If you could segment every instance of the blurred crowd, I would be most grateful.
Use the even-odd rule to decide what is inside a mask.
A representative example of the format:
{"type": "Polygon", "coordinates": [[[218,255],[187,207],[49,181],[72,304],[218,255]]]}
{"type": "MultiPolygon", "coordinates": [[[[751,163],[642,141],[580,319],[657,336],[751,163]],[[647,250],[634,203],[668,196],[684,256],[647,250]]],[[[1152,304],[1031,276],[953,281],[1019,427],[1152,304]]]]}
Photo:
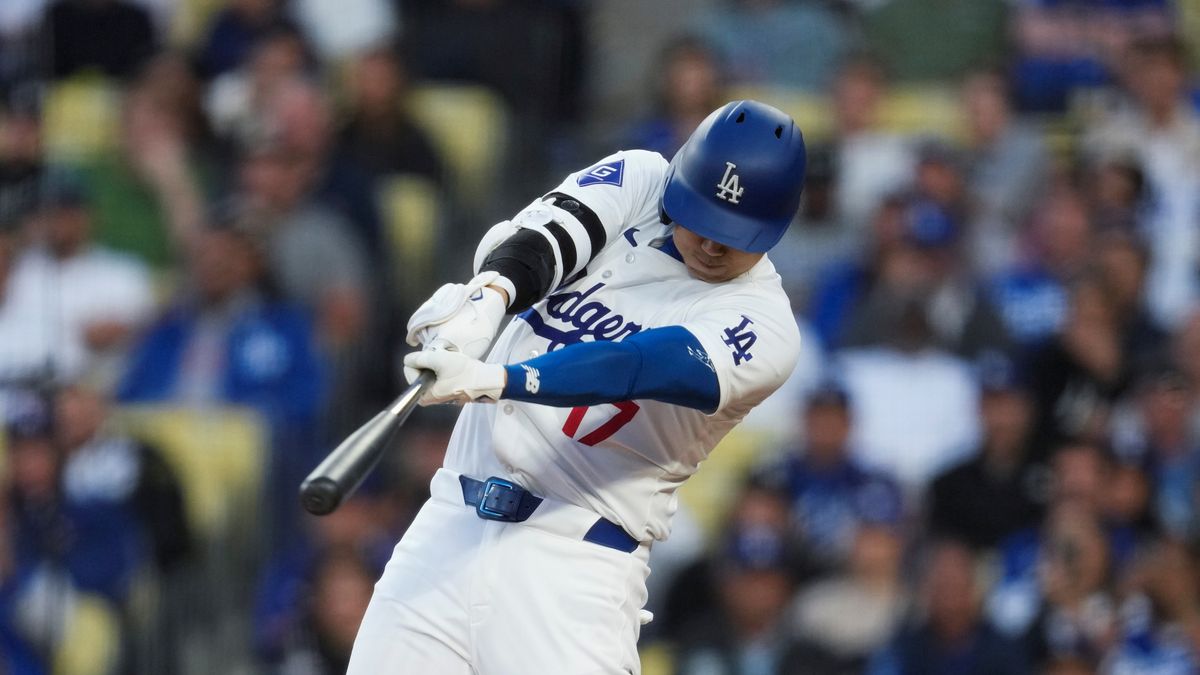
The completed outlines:
{"type": "Polygon", "coordinates": [[[802,211],[771,257],[790,295],[807,350],[788,384],[754,413],[681,493],[673,538],[655,546],[643,656],[648,675],[1200,673],[1200,2],[1181,0],[82,0],[2,0],[0,7],[0,675],[233,672],[324,675],[342,672],[374,582],[441,462],[455,410],[421,409],[361,493],[328,518],[307,518],[297,504],[296,486],[336,442],[385,404],[398,388],[406,315],[442,282],[465,277],[477,235],[576,170],[621,147],[654,149],[669,159],[699,121],[727,99],[753,96],[790,112],[806,132],[809,160],[802,211]]]}

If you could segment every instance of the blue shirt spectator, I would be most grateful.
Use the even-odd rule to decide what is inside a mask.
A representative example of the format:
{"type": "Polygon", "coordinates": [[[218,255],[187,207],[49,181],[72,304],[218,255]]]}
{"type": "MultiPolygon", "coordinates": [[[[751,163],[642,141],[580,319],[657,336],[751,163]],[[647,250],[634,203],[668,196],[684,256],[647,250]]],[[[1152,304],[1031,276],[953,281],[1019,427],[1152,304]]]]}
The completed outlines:
{"type": "Polygon", "coordinates": [[[175,402],[189,404],[227,403],[250,406],[263,414],[276,430],[283,432],[286,425],[314,422],[322,399],[322,369],[316,355],[313,326],[305,314],[262,293],[263,259],[255,241],[247,234],[234,229],[234,222],[214,227],[201,235],[191,262],[195,292],[183,298],[150,329],[133,352],[130,368],[119,388],[118,399],[128,402],[175,402]]]}
{"type": "MultiPolygon", "coordinates": [[[[15,614],[24,590],[26,590],[31,570],[26,568],[10,569],[0,568],[0,673],[7,675],[45,675],[50,671],[34,647],[15,624],[15,614]]],[[[11,535],[0,530],[0,534],[7,536],[11,535]]]]}
{"type": "Polygon", "coordinates": [[[205,317],[185,305],[171,310],[151,329],[135,351],[131,367],[120,387],[119,398],[126,402],[176,401],[187,402],[210,401],[251,406],[276,424],[290,420],[313,422],[321,395],[320,369],[312,344],[312,324],[297,310],[259,298],[245,297],[227,316],[205,317]]]}
{"type": "Polygon", "coordinates": [[[228,404],[248,406],[261,414],[269,426],[271,449],[267,474],[272,533],[283,542],[298,534],[298,510],[295,506],[295,487],[319,460],[319,411],[324,398],[324,369],[316,350],[314,328],[306,314],[272,298],[265,290],[263,252],[243,227],[244,215],[232,210],[199,235],[191,261],[194,291],[166,313],[144,337],[132,355],[129,368],[118,390],[118,400],[129,402],[159,402],[198,406],[228,404]]]}
{"type": "Polygon", "coordinates": [[[8,496],[11,522],[13,558],[17,567],[30,569],[47,564],[66,573],[78,590],[98,593],[118,603],[126,598],[133,575],[146,559],[144,538],[137,520],[125,503],[75,502],[66,497],[61,484],[63,456],[53,437],[52,417],[47,403],[31,395],[14,404],[15,397],[9,397],[6,429],[10,444],[7,454],[12,487],[8,496]]]}
{"type": "Polygon", "coordinates": [[[1022,110],[1040,112],[1062,112],[1067,110],[1072,92],[1079,88],[1106,86],[1114,76],[1109,65],[1119,54],[1112,53],[1114,45],[1126,45],[1134,35],[1163,34],[1171,29],[1171,4],[1165,0],[1019,0],[1012,11],[1010,20],[1016,52],[1012,67],[1016,100],[1022,110]]]}
{"type": "Polygon", "coordinates": [[[1093,238],[1093,230],[1085,203],[1077,192],[1065,190],[1052,193],[1036,206],[1032,218],[1028,257],[992,279],[990,291],[993,303],[998,309],[1011,337],[1018,345],[1026,347],[1037,344],[1058,332],[1064,324],[1069,302],[1066,281],[1085,266],[1093,238]]]}
{"type": "Polygon", "coordinates": [[[756,481],[780,492],[788,500],[793,521],[798,533],[797,541],[808,565],[818,572],[830,571],[848,556],[860,523],[892,525],[900,521],[903,509],[900,490],[893,481],[863,468],[849,456],[848,440],[851,424],[848,394],[835,384],[825,383],[808,397],[804,413],[805,444],[758,474],[756,481]]]}

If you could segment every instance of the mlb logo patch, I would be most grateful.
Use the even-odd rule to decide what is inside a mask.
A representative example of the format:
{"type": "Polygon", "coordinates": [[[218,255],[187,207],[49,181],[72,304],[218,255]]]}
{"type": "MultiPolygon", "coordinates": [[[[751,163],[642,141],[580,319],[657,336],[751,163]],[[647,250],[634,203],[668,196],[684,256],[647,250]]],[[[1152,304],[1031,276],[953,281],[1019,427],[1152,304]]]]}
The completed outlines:
{"type": "Polygon", "coordinates": [[[624,159],[613,162],[603,163],[587,171],[577,179],[577,184],[581,187],[592,185],[605,184],[621,187],[623,179],[624,159]]]}

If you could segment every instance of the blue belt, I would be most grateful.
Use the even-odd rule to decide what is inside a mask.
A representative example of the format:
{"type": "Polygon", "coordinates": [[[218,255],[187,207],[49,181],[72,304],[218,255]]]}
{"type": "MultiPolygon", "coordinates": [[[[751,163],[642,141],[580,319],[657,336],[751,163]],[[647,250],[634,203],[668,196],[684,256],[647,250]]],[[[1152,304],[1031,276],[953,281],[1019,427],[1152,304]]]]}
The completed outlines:
{"type": "MultiPolygon", "coordinates": [[[[460,474],[459,479],[462,488],[463,498],[466,505],[475,507],[477,514],[480,518],[505,522],[522,522],[528,519],[543,500],[510,481],[497,477],[491,477],[484,481],[479,481],[460,474]]],[[[584,536],[582,540],[628,553],[637,549],[639,542],[617,525],[601,516],[584,536]]]]}

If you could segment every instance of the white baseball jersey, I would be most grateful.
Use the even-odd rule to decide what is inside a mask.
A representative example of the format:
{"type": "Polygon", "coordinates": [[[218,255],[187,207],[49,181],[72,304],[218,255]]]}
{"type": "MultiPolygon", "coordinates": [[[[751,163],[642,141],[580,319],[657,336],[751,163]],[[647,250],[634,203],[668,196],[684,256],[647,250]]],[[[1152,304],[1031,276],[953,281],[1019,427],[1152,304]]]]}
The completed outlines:
{"type": "MultiPolygon", "coordinates": [[[[447,451],[445,468],[480,479],[499,474],[539,495],[583,507],[618,524],[640,541],[666,538],[676,505],[675,490],[746,413],[780,386],[791,373],[799,354],[799,332],[778,275],[766,255],[745,274],[724,283],[710,283],[693,278],[670,243],[672,226],[660,222],[660,205],[669,163],[657,153],[624,150],[588,169],[571,175],[552,194],[558,198],[533,202],[511,222],[519,228],[579,218],[571,198],[590,209],[591,232],[580,226],[565,229],[575,245],[572,257],[555,248],[559,271],[553,292],[516,318],[503,331],[486,360],[493,363],[513,364],[579,342],[622,339],[651,327],[682,326],[695,336],[708,355],[694,353],[716,372],[720,390],[719,407],[711,413],[646,399],[571,409],[507,400],[492,404],[470,404],[464,407],[447,451]],[[601,243],[595,218],[604,229],[601,243]]],[[[747,200],[753,195],[753,184],[740,184],[747,200]]]]}

